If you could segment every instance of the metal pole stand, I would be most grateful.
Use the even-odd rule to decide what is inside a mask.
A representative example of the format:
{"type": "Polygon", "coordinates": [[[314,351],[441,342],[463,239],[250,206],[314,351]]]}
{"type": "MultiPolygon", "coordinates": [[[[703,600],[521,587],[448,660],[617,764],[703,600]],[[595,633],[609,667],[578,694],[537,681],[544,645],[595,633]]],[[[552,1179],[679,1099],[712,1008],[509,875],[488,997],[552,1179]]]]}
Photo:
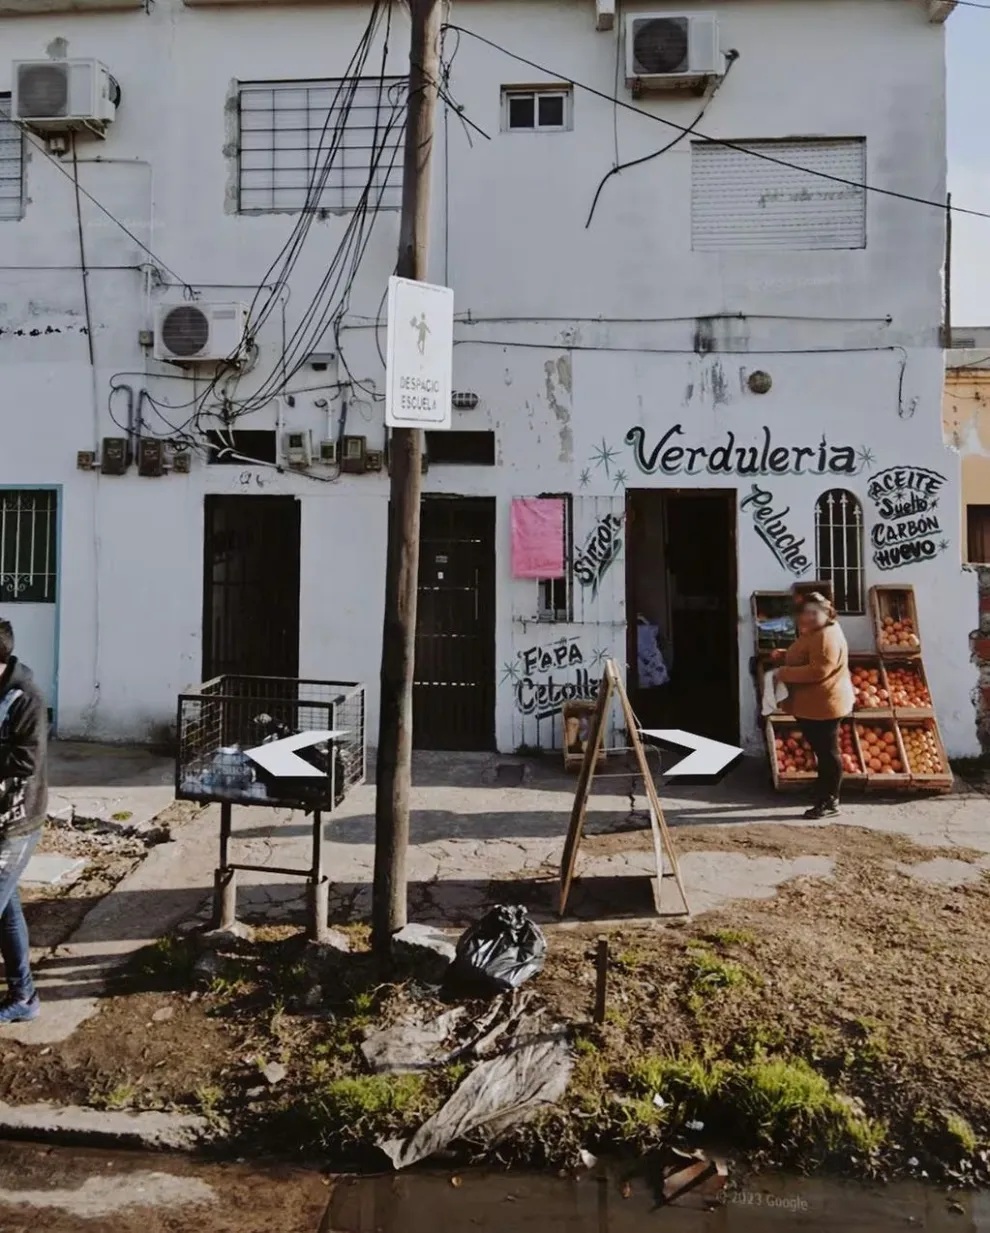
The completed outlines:
{"type": "Polygon", "coordinates": [[[329,935],[328,915],[329,911],[329,879],[323,874],[323,826],[322,815],[318,810],[313,813],[312,846],[312,863],[307,886],[307,902],[309,917],[307,935],[311,941],[319,943],[327,942],[329,935]]]}
{"type": "Polygon", "coordinates": [[[214,912],[213,925],[215,929],[230,930],[236,926],[236,890],[237,884],[236,871],[229,863],[229,847],[232,825],[232,804],[222,802],[221,809],[220,852],[219,865],[214,874],[214,912]]]}

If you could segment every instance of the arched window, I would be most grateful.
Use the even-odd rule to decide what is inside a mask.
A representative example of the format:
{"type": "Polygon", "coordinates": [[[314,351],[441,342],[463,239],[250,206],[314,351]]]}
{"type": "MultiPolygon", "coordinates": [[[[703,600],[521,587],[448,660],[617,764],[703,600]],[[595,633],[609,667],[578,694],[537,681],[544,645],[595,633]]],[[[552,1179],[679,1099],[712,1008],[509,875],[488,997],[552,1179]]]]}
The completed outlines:
{"type": "Polygon", "coordinates": [[[863,520],[861,504],[853,493],[842,489],[833,489],[825,492],[818,498],[815,511],[815,527],[817,578],[832,583],[836,608],[839,613],[860,614],[864,612],[863,520]]]}

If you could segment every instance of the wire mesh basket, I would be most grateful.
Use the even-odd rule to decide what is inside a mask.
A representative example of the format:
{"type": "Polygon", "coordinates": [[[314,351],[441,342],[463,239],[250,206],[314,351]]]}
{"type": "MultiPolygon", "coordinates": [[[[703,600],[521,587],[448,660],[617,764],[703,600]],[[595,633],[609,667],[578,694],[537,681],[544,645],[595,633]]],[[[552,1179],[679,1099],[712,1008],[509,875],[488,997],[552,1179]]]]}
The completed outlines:
{"type": "Polygon", "coordinates": [[[179,694],[177,723],[176,798],[196,801],[280,806],[307,811],[332,812],[354,786],[364,782],[366,771],[365,719],[365,687],[359,684],[287,678],[223,675],[179,694]],[[298,749],[300,776],[273,775],[248,753],[258,747],[306,732],[340,732],[333,740],[322,739],[298,749]]]}

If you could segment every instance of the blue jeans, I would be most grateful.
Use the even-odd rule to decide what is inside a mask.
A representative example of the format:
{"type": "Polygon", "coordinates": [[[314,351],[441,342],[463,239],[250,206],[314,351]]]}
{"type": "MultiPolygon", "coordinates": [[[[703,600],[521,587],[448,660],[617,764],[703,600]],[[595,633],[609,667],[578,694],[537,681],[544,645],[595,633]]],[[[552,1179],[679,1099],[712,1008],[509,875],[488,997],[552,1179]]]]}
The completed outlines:
{"type": "Polygon", "coordinates": [[[34,984],[30,968],[30,951],[28,931],[17,888],[18,882],[40,838],[40,829],[30,834],[7,840],[0,840],[0,953],[3,959],[10,996],[19,1001],[28,1001],[34,995],[34,984]]]}

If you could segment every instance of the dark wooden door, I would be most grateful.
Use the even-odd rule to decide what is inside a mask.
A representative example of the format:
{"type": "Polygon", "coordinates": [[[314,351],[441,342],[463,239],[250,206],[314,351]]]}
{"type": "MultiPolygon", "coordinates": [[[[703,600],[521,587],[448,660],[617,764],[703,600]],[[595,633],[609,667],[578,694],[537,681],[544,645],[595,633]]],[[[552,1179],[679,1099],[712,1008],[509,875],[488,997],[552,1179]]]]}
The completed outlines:
{"type": "Polygon", "coordinates": [[[495,682],[495,503],[493,498],[447,498],[425,497],[421,509],[420,551],[414,697],[414,743],[417,748],[439,750],[490,750],[494,748],[495,682]]]}
{"type": "Polygon", "coordinates": [[[209,495],[204,500],[204,538],[203,679],[207,680],[225,674],[297,677],[299,666],[300,507],[298,500],[290,497],[209,495]]]}

